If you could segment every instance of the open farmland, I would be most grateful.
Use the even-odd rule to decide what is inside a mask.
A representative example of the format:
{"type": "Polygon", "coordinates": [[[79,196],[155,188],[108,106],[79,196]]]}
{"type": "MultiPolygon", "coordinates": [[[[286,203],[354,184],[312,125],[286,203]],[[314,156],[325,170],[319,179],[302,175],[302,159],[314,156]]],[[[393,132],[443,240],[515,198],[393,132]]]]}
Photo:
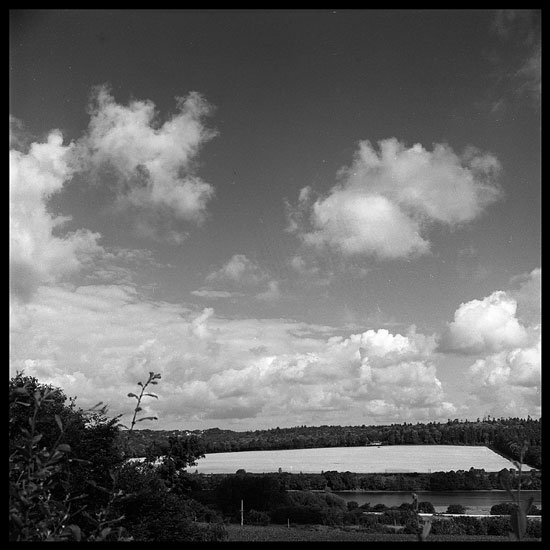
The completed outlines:
{"type": "MultiPolygon", "coordinates": [[[[251,473],[264,473],[282,471],[294,473],[320,473],[324,471],[348,471],[358,473],[427,473],[437,471],[468,470],[472,467],[490,472],[499,471],[504,468],[514,468],[512,462],[484,446],[424,445],[397,445],[393,446],[338,447],[263,451],[250,451],[210,454],[198,461],[197,465],[189,470],[197,469],[199,473],[235,473],[239,468],[251,473]]],[[[530,470],[529,466],[524,466],[524,470],[530,470]]]]}

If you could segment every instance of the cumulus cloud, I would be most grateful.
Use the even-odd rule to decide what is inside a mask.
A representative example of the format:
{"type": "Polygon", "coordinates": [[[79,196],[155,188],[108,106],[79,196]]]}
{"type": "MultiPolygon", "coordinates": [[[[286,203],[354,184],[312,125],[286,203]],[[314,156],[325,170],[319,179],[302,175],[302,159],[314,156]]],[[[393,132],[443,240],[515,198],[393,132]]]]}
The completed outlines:
{"type": "MultiPolygon", "coordinates": [[[[97,86],[94,91],[89,110],[91,117],[86,136],[79,141],[80,168],[97,172],[103,169],[109,169],[116,179],[117,207],[124,209],[136,209],[142,213],[153,211],[158,219],[160,212],[184,221],[200,223],[205,219],[207,202],[214,196],[214,187],[196,175],[196,157],[202,145],[217,134],[204,126],[203,120],[213,109],[199,93],[192,92],[185,97],[177,97],[177,113],[160,125],[154,103],[148,100],[133,100],[126,106],[116,103],[107,86],[97,86]]],[[[140,226],[142,233],[150,233],[157,220],[146,220],[140,226]]],[[[167,229],[168,234],[174,240],[174,229],[167,229]]]]}
{"type": "Polygon", "coordinates": [[[100,399],[110,405],[112,414],[128,413],[131,405],[120,398],[151,370],[163,374],[158,388],[159,402],[147,403],[147,412],[161,417],[160,425],[178,428],[193,426],[204,427],[205,422],[225,419],[225,424],[270,427],[289,417],[311,422],[313,418],[333,422],[363,423],[385,407],[395,412],[392,419],[429,418],[446,407],[447,400],[431,359],[433,337],[419,334],[412,328],[404,335],[392,334],[384,330],[353,334],[346,338],[322,336],[334,331],[329,327],[310,325],[282,319],[223,319],[210,308],[192,310],[177,304],[153,301],[130,285],[85,285],[77,288],[40,287],[32,304],[15,304],[12,309],[10,348],[10,371],[21,370],[42,380],[63,387],[68,395],[77,395],[81,406],[92,405],[100,399]]]}
{"type": "MultiPolygon", "coordinates": [[[[199,93],[192,92],[186,98],[177,98],[177,113],[162,124],[158,123],[158,115],[152,102],[133,100],[126,106],[117,104],[105,85],[95,88],[90,110],[91,119],[86,135],[77,141],[64,146],[62,133],[56,129],[50,132],[45,142],[31,142],[20,121],[10,115],[10,272],[11,290],[18,297],[28,301],[40,284],[51,283],[77,271],[92,258],[105,252],[98,243],[100,235],[85,229],[63,234],[64,225],[72,218],[53,214],[48,209],[49,200],[79,173],[105,175],[101,170],[108,169],[114,178],[118,208],[139,213],[133,222],[139,235],[180,244],[187,234],[175,222],[182,221],[200,224],[206,216],[206,204],[214,196],[214,188],[196,175],[196,160],[199,148],[216,134],[204,126],[203,120],[212,109],[199,93]]],[[[98,179],[100,185],[112,185],[113,177],[98,179]]]]}
{"type": "Polygon", "coordinates": [[[489,413],[494,414],[520,416],[541,416],[541,349],[540,330],[538,336],[532,345],[507,351],[503,351],[475,361],[468,369],[470,388],[473,395],[487,408],[489,413]]]}
{"type": "Polygon", "coordinates": [[[383,259],[406,258],[427,254],[431,247],[426,235],[434,223],[453,228],[469,222],[480,216],[487,207],[502,195],[496,180],[501,165],[493,155],[469,147],[459,156],[448,145],[436,144],[431,152],[418,144],[408,148],[395,138],[379,141],[379,152],[367,141],[362,141],[351,166],[342,168],[338,173],[339,182],[328,194],[313,201],[313,193],[310,188],[302,189],[297,205],[289,206],[289,231],[298,234],[304,243],[319,249],[327,246],[349,256],[356,255],[374,256],[383,259]]]}
{"type": "Polygon", "coordinates": [[[455,313],[455,320],[448,325],[448,330],[442,340],[442,347],[452,351],[478,356],[467,369],[465,381],[471,394],[487,414],[521,416],[532,415],[539,416],[541,409],[541,317],[540,313],[541,279],[541,269],[537,268],[528,273],[512,279],[512,283],[519,284],[519,289],[507,291],[497,291],[481,300],[475,300],[462,304],[455,313]]]}
{"type": "Polygon", "coordinates": [[[44,143],[33,142],[26,153],[15,149],[10,149],[10,282],[12,292],[20,298],[28,300],[40,284],[56,281],[65,275],[79,270],[87,259],[103,250],[98,244],[99,234],[82,229],[59,236],[60,229],[71,218],[64,216],[57,216],[47,210],[48,201],[53,195],[62,191],[64,185],[73,175],[74,171],[70,164],[70,160],[75,144],[63,145],[63,137],[60,131],[52,131],[44,143]]]}
{"type": "Polygon", "coordinates": [[[449,323],[446,338],[446,346],[452,350],[465,353],[472,353],[495,352],[524,344],[527,340],[527,332],[525,328],[516,317],[517,301],[502,291],[497,291],[481,300],[474,300],[461,304],[455,313],[453,322],[449,323]]]}

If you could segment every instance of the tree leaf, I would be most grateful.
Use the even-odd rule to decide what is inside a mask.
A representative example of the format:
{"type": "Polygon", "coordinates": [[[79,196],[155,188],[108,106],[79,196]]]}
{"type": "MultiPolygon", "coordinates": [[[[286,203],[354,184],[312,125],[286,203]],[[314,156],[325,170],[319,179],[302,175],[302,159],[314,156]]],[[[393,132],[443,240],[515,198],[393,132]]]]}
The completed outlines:
{"type": "Polygon", "coordinates": [[[158,399],[158,396],[154,394],[150,393],[145,393],[144,395],[153,397],[157,399],[158,399]]]}
{"type": "Polygon", "coordinates": [[[150,416],[152,417],[144,417],[137,420],[137,422],[143,421],[146,420],[158,420],[158,417],[154,416],[150,416]]]}
{"type": "Polygon", "coordinates": [[[127,394],[128,397],[136,397],[134,398],[138,399],[138,396],[135,394],[130,392],[130,393],[127,394]]]}
{"type": "Polygon", "coordinates": [[[61,432],[62,430],[63,432],[63,425],[61,419],[58,414],[55,414],[54,417],[57,424],[61,432]]]}
{"type": "Polygon", "coordinates": [[[57,450],[63,452],[71,452],[71,448],[70,445],[64,443],[57,446],[57,450]]]}

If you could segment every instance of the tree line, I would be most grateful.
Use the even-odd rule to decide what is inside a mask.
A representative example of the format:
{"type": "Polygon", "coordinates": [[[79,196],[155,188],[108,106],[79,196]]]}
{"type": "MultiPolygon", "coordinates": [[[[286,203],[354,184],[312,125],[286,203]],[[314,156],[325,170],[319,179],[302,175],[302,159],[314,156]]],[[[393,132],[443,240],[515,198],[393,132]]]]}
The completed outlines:
{"type": "Polygon", "coordinates": [[[144,456],[150,444],[165,445],[170,436],[192,435],[200,438],[206,454],[226,452],[336,447],[349,447],[369,445],[480,445],[487,446],[513,460],[519,460],[520,450],[526,441],[528,449],[523,461],[533,468],[542,469],[541,444],[542,432],[541,419],[511,417],[507,418],[497,418],[485,417],[474,421],[453,419],[446,422],[408,423],[374,426],[301,426],[239,432],[214,428],[201,431],[167,430],[137,430],[133,432],[130,443],[137,456],[144,456]]]}

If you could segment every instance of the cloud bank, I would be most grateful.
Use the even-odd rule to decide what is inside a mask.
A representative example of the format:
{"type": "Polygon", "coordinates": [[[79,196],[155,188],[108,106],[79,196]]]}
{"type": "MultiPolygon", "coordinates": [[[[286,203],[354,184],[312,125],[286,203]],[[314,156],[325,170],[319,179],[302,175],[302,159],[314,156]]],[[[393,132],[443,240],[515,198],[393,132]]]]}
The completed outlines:
{"type": "Polygon", "coordinates": [[[160,401],[148,404],[150,414],[161,415],[163,425],[171,427],[216,425],[220,419],[237,428],[242,422],[269,427],[293,419],[311,423],[318,417],[336,422],[364,422],[381,418],[399,420],[422,417],[444,416],[455,409],[447,401],[431,357],[435,344],[434,338],[418,334],[413,327],[404,335],[372,330],[346,337],[326,337],[332,328],[279,319],[223,319],[210,308],[197,311],[178,305],[150,300],[133,286],[118,285],[90,285],[73,289],[41,286],[32,304],[17,304],[12,309],[11,366],[47,382],[62,386],[68,395],[77,395],[83,407],[101,399],[110,405],[112,414],[128,412],[128,406],[121,397],[151,370],[162,373],[164,382],[158,386],[160,401]]]}
{"type": "Polygon", "coordinates": [[[349,256],[359,255],[387,259],[416,257],[430,252],[430,241],[426,238],[430,228],[435,224],[450,228],[458,227],[479,217],[487,207],[502,196],[496,181],[500,168],[498,160],[493,156],[470,147],[461,155],[457,155],[448,145],[436,144],[431,152],[417,144],[408,148],[395,138],[379,141],[379,152],[367,141],[362,141],[351,166],[341,169],[338,175],[339,182],[324,196],[318,197],[313,203],[312,190],[308,187],[303,188],[297,204],[289,207],[289,231],[297,234],[305,244],[320,250],[327,247],[349,256]]]}

